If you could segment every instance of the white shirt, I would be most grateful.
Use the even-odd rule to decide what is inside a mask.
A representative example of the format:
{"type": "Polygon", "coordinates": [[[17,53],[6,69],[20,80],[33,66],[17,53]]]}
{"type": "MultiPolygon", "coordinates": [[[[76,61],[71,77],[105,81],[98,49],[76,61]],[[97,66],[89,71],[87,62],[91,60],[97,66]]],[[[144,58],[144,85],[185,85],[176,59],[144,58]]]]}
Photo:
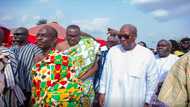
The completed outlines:
{"type": "Polygon", "coordinates": [[[106,62],[105,63],[104,68],[100,82],[100,88],[99,92],[105,94],[105,102],[104,106],[107,107],[143,107],[145,102],[149,103],[154,92],[154,90],[157,84],[158,76],[158,69],[155,58],[153,54],[150,50],[139,45],[137,45],[134,49],[127,51],[123,50],[122,45],[118,45],[111,48],[108,53],[106,62]]]}

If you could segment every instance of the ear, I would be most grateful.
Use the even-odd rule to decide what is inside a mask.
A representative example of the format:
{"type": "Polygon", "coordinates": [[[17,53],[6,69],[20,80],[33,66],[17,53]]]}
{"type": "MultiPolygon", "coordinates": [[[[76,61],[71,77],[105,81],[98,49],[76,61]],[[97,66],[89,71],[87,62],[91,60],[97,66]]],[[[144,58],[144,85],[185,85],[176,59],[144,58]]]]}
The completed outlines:
{"type": "Polygon", "coordinates": [[[57,38],[53,38],[53,39],[52,43],[53,41],[52,45],[54,46],[51,47],[55,47],[57,43],[57,38]]]}

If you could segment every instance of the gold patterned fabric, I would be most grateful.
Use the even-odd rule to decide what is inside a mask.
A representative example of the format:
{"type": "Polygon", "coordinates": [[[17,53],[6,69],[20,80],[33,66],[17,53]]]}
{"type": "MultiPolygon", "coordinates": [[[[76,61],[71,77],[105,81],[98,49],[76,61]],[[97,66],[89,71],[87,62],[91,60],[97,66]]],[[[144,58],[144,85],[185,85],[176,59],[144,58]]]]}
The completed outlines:
{"type": "Polygon", "coordinates": [[[188,53],[181,57],[181,59],[176,62],[169,72],[167,77],[161,89],[158,99],[163,102],[170,107],[189,107],[190,93],[190,53],[188,53]]]}

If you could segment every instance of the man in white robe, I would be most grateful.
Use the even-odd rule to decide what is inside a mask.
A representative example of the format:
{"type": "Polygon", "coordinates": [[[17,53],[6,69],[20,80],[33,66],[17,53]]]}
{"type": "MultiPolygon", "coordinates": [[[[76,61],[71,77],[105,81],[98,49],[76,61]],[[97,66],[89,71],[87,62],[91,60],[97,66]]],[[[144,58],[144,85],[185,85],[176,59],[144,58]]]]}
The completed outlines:
{"type": "Polygon", "coordinates": [[[172,46],[170,42],[166,40],[162,39],[164,40],[160,40],[157,45],[157,52],[158,54],[156,56],[156,62],[158,63],[159,69],[159,82],[163,82],[166,77],[168,73],[168,72],[175,63],[179,58],[179,57],[173,54],[170,54],[172,46]]]}
{"type": "Polygon", "coordinates": [[[172,46],[170,42],[164,39],[163,39],[159,41],[158,40],[157,47],[156,62],[157,62],[159,69],[159,79],[156,91],[154,97],[152,97],[151,105],[152,104],[154,106],[165,107],[165,105],[159,101],[158,101],[157,97],[159,93],[163,83],[168,73],[168,72],[175,63],[179,58],[179,57],[173,54],[169,54],[171,53],[172,46]]]}
{"type": "Polygon", "coordinates": [[[148,49],[139,45],[135,42],[137,35],[137,30],[135,26],[128,24],[121,26],[119,37],[121,41],[121,45],[119,45],[112,47],[108,53],[103,72],[100,82],[100,88],[99,93],[101,94],[99,98],[100,105],[106,107],[148,107],[155,88],[157,84],[158,76],[158,69],[155,58],[152,52],[148,49]]]}

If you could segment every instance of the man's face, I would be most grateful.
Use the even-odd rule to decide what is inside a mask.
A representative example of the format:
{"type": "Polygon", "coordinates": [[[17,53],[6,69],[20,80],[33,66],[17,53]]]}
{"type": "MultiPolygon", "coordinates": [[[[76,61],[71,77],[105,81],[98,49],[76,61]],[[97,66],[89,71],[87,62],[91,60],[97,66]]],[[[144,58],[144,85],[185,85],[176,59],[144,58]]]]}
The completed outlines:
{"type": "Polygon", "coordinates": [[[128,50],[132,48],[132,44],[135,43],[136,36],[132,34],[128,28],[124,28],[120,30],[120,33],[119,38],[122,45],[125,50],[128,50]]]}
{"type": "Polygon", "coordinates": [[[37,34],[37,43],[38,47],[39,47],[43,49],[48,49],[52,47],[55,42],[55,40],[50,34],[47,29],[43,28],[42,29],[41,28],[37,34]]]}
{"type": "Polygon", "coordinates": [[[77,45],[80,40],[80,31],[77,29],[69,28],[68,30],[67,28],[66,34],[66,38],[70,46],[72,46],[77,45]]]}
{"type": "Polygon", "coordinates": [[[170,47],[171,48],[168,42],[166,41],[160,41],[159,43],[158,41],[157,47],[157,51],[159,56],[162,57],[167,57],[170,53],[170,49],[171,51],[170,47]]]}
{"type": "Polygon", "coordinates": [[[180,44],[182,49],[186,49],[184,50],[190,49],[190,41],[182,41],[180,44]]]}
{"type": "Polygon", "coordinates": [[[24,43],[27,39],[28,34],[23,30],[21,29],[17,29],[14,33],[13,39],[13,43],[16,44],[20,44],[24,43]]]}

